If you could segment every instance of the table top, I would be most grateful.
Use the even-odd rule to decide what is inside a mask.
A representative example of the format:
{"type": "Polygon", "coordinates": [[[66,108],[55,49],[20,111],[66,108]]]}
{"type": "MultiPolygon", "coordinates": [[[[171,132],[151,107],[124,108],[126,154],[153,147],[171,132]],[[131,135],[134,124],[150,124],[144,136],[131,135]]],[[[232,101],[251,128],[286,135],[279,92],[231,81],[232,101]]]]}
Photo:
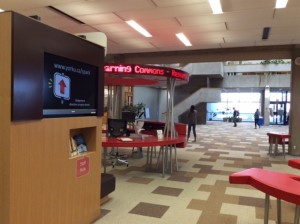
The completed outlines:
{"type": "Polygon", "coordinates": [[[267,135],[273,137],[289,138],[291,137],[291,135],[287,133],[273,132],[268,132],[267,135]]]}
{"type": "Polygon", "coordinates": [[[176,137],[165,137],[161,139],[158,139],[157,136],[147,135],[148,136],[144,136],[144,138],[133,136],[135,137],[127,137],[132,139],[132,141],[122,141],[117,138],[109,137],[102,137],[102,146],[105,147],[145,147],[158,146],[173,145],[186,142],[186,136],[180,135],[176,137]]]}
{"type": "Polygon", "coordinates": [[[261,169],[257,168],[249,168],[251,169],[244,170],[240,172],[234,173],[229,176],[229,182],[233,184],[246,184],[250,185],[259,190],[267,194],[275,197],[295,204],[300,205],[300,176],[268,170],[261,169]]]}

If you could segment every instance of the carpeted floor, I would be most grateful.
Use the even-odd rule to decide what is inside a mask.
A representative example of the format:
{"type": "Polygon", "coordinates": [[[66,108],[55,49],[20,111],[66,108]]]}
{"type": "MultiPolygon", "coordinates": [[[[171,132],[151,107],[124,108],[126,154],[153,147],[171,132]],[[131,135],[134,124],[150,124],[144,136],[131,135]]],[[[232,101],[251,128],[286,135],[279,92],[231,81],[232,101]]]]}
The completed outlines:
{"type": "MultiPolygon", "coordinates": [[[[262,224],[264,213],[264,194],[249,186],[228,184],[228,174],[252,167],[261,168],[296,174],[300,175],[300,171],[287,166],[288,159],[297,157],[287,155],[285,160],[281,154],[275,157],[268,155],[268,138],[266,133],[270,131],[288,132],[288,126],[263,126],[258,129],[254,129],[254,123],[238,123],[238,127],[233,127],[232,123],[216,122],[210,122],[206,125],[197,125],[197,141],[188,143],[187,148],[177,148],[179,171],[163,176],[157,172],[146,172],[146,157],[144,152],[144,158],[129,158],[129,167],[123,166],[109,167],[107,172],[116,175],[116,190],[110,194],[110,200],[101,206],[101,218],[94,224],[142,224],[153,223],[170,224],[185,223],[194,224],[198,223],[205,224],[262,224]]],[[[282,201],[282,223],[287,224],[293,223],[295,205],[282,201]]],[[[276,224],[276,199],[271,197],[270,223],[276,224]]],[[[122,152],[131,155],[131,149],[118,149],[122,152]]]]}

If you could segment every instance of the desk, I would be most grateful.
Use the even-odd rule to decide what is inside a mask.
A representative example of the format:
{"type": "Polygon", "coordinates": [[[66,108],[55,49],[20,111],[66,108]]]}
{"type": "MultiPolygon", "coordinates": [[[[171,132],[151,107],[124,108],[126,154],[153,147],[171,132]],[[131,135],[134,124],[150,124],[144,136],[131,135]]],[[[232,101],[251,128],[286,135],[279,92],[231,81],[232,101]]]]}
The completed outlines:
{"type": "MultiPolygon", "coordinates": [[[[170,155],[170,170],[172,173],[172,151],[174,148],[176,168],[177,166],[177,155],[176,146],[174,145],[181,143],[186,143],[186,136],[182,135],[172,138],[174,137],[165,137],[162,139],[158,139],[157,136],[152,136],[150,135],[146,137],[142,139],[143,138],[133,138],[132,137],[133,141],[129,141],[127,142],[118,140],[117,138],[103,137],[102,138],[102,145],[104,149],[104,156],[106,159],[107,153],[107,147],[138,147],[136,148],[148,147],[147,152],[147,167],[150,165],[148,164],[152,162],[152,155],[153,147],[158,146],[160,146],[161,151],[160,152],[162,156],[162,161],[163,167],[162,174],[164,177],[165,170],[168,166],[168,162],[167,157],[169,151],[170,155]]],[[[106,172],[106,162],[104,162],[104,172],[106,172]]]]}
{"type": "Polygon", "coordinates": [[[295,215],[294,220],[294,224],[299,224],[300,208],[300,176],[293,175],[274,171],[267,170],[256,168],[252,168],[240,172],[234,173],[229,176],[229,182],[235,184],[247,184],[252,186],[257,189],[266,194],[265,203],[265,209],[264,224],[268,224],[269,208],[269,197],[270,195],[277,198],[277,217],[278,221],[277,223],[281,224],[281,199],[296,205],[295,215]]]}
{"type": "Polygon", "coordinates": [[[274,154],[275,156],[278,152],[278,144],[283,146],[282,147],[284,158],[285,156],[285,144],[289,144],[291,136],[290,134],[283,133],[271,132],[267,133],[267,134],[269,137],[269,154],[271,155],[273,150],[273,146],[275,143],[274,154]]]}

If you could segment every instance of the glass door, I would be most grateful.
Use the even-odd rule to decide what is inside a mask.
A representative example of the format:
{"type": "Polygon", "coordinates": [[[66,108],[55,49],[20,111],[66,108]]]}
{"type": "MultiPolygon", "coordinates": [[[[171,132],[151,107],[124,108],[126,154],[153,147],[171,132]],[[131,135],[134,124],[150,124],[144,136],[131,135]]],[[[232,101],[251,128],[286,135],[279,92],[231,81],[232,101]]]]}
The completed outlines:
{"type": "Polygon", "coordinates": [[[275,91],[270,93],[270,107],[269,105],[270,113],[269,122],[270,124],[279,125],[287,125],[289,120],[290,102],[290,92],[288,91],[284,91],[280,90],[282,91],[275,91]]]}
{"type": "Polygon", "coordinates": [[[277,125],[284,125],[288,124],[288,113],[290,108],[290,104],[286,102],[280,102],[276,101],[278,102],[270,102],[270,107],[269,105],[270,112],[270,116],[269,118],[270,124],[277,125]]]}

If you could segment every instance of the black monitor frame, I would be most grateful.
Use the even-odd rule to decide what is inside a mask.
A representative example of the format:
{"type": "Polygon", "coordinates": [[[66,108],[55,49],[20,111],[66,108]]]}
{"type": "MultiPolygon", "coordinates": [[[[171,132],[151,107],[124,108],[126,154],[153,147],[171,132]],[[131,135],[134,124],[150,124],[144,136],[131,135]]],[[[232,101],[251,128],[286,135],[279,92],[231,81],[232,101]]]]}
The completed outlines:
{"type": "Polygon", "coordinates": [[[128,134],[127,125],[127,121],[123,119],[116,119],[108,118],[107,121],[107,127],[108,135],[111,137],[118,137],[127,136],[128,134]]]}
{"type": "Polygon", "coordinates": [[[98,68],[97,75],[97,86],[95,94],[96,100],[95,113],[90,116],[103,116],[104,82],[104,48],[100,46],[71,34],[67,33],[61,31],[45,25],[35,20],[13,12],[12,39],[12,95],[11,121],[17,121],[34,120],[43,119],[43,107],[44,101],[43,94],[44,64],[44,57],[45,53],[51,54],[77,61],[94,66],[98,68]]]}

